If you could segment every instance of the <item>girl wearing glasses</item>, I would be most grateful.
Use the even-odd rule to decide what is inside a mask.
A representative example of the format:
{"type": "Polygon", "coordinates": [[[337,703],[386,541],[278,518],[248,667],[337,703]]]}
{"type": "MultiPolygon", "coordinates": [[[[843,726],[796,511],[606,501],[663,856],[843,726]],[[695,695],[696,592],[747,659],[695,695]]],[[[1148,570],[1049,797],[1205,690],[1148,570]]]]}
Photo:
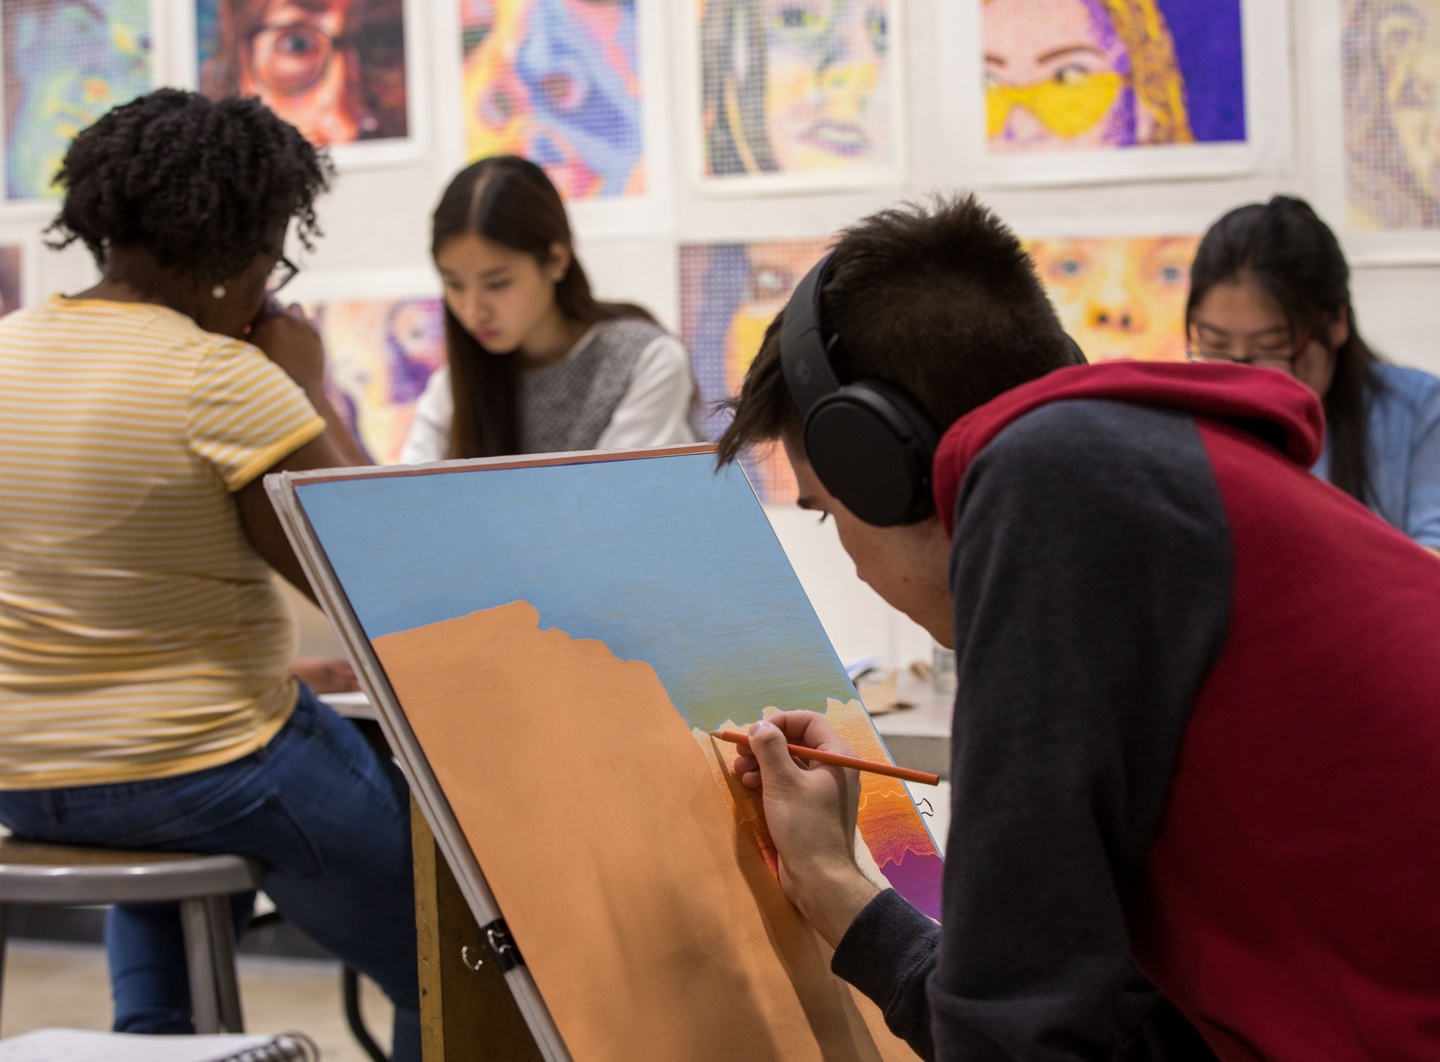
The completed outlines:
{"type": "Polygon", "coordinates": [[[1249,363],[1290,373],[1321,397],[1328,427],[1325,449],[1314,470],[1425,547],[1440,551],[1440,380],[1419,370],[1389,364],[1378,357],[1359,334],[1350,295],[1348,265],[1333,233],[1305,201],[1280,195],[1264,204],[1250,204],[1231,211],[1214,224],[1202,239],[1193,264],[1186,314],[1189,357],[1194,361],[1249,363]]]}
{"type": "MultiPolygon", "coordinates": [[[[13,312],[0,325],[0,683],[0,821],[21,836],[59,844],[244,855],[265,864],[264,888],[291,922],[381,985],[395,1004],[394,1060],[418,1062],[420,1051],[408,802],[403,779],[358,733],[286,672],[295,634],[292,619],[271,578],[274,571],[311,593],[261,484],[265,473],[348,464],[345,430],[323,393],[323,353],[315,331],[268,299],[292,272],[279,252],[292,221],[304,245],[316,235],[314,200],[327,186],[327,168],[308,142],[254,99],[220,101],[166,88],[111,111],[73,140],[57,179],[66,194],[53,230],[58,247],[79,241],[91,251],[103,275],[93,288],[13,312]]],[[[120,905],[107,917],[106,938],[118,1031],[146,1033],[193,1032],[181,921],[175,904],[120,905]]],[[[253,896],[234,904],[241,925],[253,896]]]]}
{"type": "Polygon", "coordinates": [[[497,156],[475,162],[454,177],[433,214],[432,253],[443,281],[447,364],[432,376],[417,403],[412,429],[400,456],[403,464],[483,456],[686,444],[699,440],[693,417],[697,398],[686,349],[638,306],[597,301],[575,252],[565,209],[553,184],[538,165],[516,156],[497,156]]]}

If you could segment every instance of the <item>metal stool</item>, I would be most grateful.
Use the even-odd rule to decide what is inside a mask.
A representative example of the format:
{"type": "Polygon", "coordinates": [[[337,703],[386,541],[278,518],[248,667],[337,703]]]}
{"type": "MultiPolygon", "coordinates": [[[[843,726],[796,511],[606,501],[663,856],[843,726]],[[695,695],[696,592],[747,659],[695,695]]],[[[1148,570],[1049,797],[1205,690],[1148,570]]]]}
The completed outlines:
{"type": "Polygon", "coordinates": [[[179,901],[185,942],[193,1021],[197,1033],[243,1032],[243,1025],[235,963],[235,943],[229,895],[257,888],[262,873],[258,863],[235,855],[195,855],[57,846],[0,837],[0,992],[2,988],[7,903],[73,906],[179,901]]]}

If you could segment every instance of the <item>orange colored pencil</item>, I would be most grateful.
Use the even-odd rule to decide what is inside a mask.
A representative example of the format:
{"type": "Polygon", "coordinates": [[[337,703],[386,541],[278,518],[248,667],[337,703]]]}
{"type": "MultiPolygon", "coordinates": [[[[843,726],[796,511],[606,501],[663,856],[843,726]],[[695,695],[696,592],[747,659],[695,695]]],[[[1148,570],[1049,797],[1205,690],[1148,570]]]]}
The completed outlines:
{"type": "MultiPolygon", "coordinates": [[[[799,758],[883,775],[929,785],[938,785],[939,775],[897,766],[887,763],[823,751],[793,744],[787,744],[790,753],[799,758]]],[[[709,733],[714,738],[739,745],[749,745],[749,736],[741,733],[715,730],[709,733]]]]}

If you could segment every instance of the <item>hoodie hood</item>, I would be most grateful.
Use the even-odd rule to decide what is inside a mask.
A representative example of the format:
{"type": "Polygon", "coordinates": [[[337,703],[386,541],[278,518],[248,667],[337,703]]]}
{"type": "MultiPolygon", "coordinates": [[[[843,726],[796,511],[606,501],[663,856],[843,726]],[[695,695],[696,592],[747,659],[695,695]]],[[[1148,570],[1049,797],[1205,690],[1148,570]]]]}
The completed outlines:
{"type": "Polygon", "coordinates": [[[1006,392],[956,421],[942,437],[934,462],[933,487],[937,509],[948,535],[953,533],[954,508],[963,477],[976,456],[1005,427],[1035,409],[1053,402],[1076,399],[1100,399],[1173,409],[1228,423],[1252,434],[1307,470],[1318,460],[1323,446],[1324,419],[1319,399],[1309,388],[1282,372],[1234,365],[1118,361],[1060,369],[1006,392]]]}

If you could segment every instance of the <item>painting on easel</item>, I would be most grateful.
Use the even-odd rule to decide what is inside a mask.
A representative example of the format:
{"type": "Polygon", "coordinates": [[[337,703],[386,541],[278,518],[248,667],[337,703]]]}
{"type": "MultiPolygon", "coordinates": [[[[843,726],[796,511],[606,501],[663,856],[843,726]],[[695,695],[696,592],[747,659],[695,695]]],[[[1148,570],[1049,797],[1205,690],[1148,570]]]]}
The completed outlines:
{"type": "MultiPolygon", "coordinates": [[[[914,1056],[887,1031],[877,1009],[829,973],[829,950],[783,898],[757,799],[729,774],[735,750],[712,741],[707,731],[728,724],[743,726],[778,708],[823,711],[862,757],[889,759],[741,471],[716,471],[708,448],[687,448],[655,456],[614,455],[453,464],[429,469],[295,477],[297,503],[484,876],[573,1058],[634,1058],[632,1034],[643,1027],[653,1057],[906,1059],[914,1056]]],[[[867,774],[862,792],[857,859],[880,884],[893,886],[923,912],[939,917],[940,856],[903,784],[867,774]]]]}

